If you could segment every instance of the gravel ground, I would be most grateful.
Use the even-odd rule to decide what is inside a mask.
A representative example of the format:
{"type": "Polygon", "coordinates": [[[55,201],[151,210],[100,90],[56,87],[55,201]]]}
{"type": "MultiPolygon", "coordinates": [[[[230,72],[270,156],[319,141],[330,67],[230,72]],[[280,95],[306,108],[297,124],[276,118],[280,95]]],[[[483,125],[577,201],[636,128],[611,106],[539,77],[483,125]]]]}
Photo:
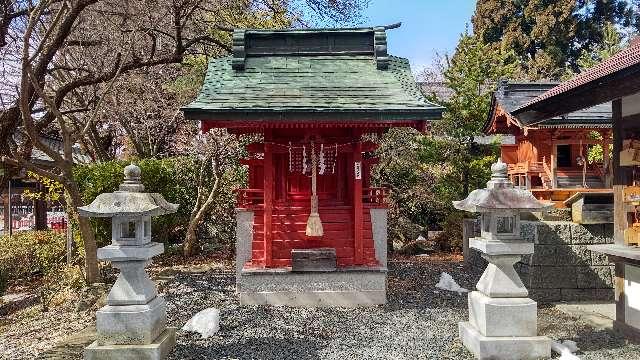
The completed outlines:
{"type": "MultiPolygon", "coordinates": [[[[178,331],[178,344],[169,359],[260,359],[264,360],[287,359],[473,359],[458,340],[457,323],[467,318],[466,296],[436,289],[435,285],[442,271],[450,273],[461,286],[471,289],[480,275],[464,269],[459,263],[448,258],[415,257],[394,259],[389,263],[388,304],[380,307],[353,309],[310,309],[259,307],[239,307],[234,292],[235,277],[231,265],[163,268],[152,270],[168,302],[168,319],[171,326],[181,327],[194,313],[209,307],[218,307],[221,311],[221,330],[214,337],[203,339],[197,334],[178,331]]],[[[71,335],[91,321],[90,317],[69,312],[56,313],[48,316],[33,315],[15,321],[0,328],[0,359],[32,359],[63,334],[71,335]],[[11,344],[19,338],[21,342],[11,344]]],[[[539,331],[555,339],[573,339],[581,349],[580,359],[640,359],[640,345],[632,344],[606,330],[596,330],[550,306],[542,307],[539,312],[539,331]]],[[[81,359],[80,350],[74,350],[75,356],[65,354],[64,359],[81,359]]]]}

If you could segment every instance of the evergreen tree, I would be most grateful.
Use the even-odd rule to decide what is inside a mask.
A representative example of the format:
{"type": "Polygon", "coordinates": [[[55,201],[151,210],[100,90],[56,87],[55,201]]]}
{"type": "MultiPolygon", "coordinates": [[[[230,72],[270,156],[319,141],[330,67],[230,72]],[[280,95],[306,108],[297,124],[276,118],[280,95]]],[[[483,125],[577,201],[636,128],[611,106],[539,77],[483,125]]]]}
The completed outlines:
{"type": "Polygon", "coordinates": [[[591,67],[592,67],[614,55],[622,49],[622,36],[613,24],[607,23],[604,27],[603,38],[601,42],[595,46],[592,51],[586,51],[582,53],[577,62],[581,72],[582,71],[591,67]]]}
{"type": "Polygon", "coordinates": [[[439,101],[447,110],[440,121],[434,123],[433,137],[424,137],[423,142],[422,162],[442,168],[443,163],[447,171],[443,172],[439,182],[436,186],[439,197],[447,202],[467,195],[470,189],[480,186],[487,180],[489,166],[495,159],[490,148],[479,146],[473,142],[474,135],[479,135],[490,110],[491,95],[496,88],[496,84],[500,78],[511,77],[517,68],[517,58],[513,52],[495,48],[482,42],[478,37],[465,33],[461,37],[453,57],[448,62],[443,75],[447,87],[453,90],[453,94],[447,101],[439,101]]]}
{"type": "Polygon", "coordinates": [[[606,23],[623,28],[634,28],[637,24],[631,4],[625,0],[479,0],[472,21],[474,28],[474,33],[481,37],[482,41],[495,47],[503,47],[514,50],[521,62],[519,76],[533,80],[540,79],[558,79],[569,70],[579,71],[578,59],[585,53],[589,52],[604,41],[606,23]]]}

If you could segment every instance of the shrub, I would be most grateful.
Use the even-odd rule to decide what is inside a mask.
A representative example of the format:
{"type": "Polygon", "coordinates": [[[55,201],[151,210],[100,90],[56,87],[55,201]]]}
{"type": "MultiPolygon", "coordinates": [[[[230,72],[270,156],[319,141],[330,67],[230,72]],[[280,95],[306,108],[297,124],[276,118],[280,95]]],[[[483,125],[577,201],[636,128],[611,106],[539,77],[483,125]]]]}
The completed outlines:
{"type": "Polygon", "coordinates": [[[7,236],[0,237],[0,271],[7,281],[22,279],[27,279],[36,274],[46,274],[57,268],[60,264],[64,263],[66,254],[66,242],[65,235],[49,231],[26,231],[17,233],[11,237],[7,236]]]}
{"type": "MultiPolygon", "coordinates": [[[[7,286],[7,281],[8,279],[6,277],[5,272],[1,267],[0,270],[0,297],[3,296],[7,286]]],[[[2,302],[2,301],[0,298],[0,306],[2,302]]]]}
{"type": "MultiPolygon", "coordinates": [[[[196,189],[192,177],[195,171],[192,167],[192,161],[188,158],[170,158],[166,159],[147,159],[135,162],[142,170],[142,181],[147,192],[154,192],[162,194],[167,201],[180,204],[177,213],[154,218],[152,222],[152,229],[155,241],[165,242],[182,237],[181,231],[183,226],[188,220],[196,189]]],[[[74,176],[78,182],[83,201],[87,204],[94,200],[101,193],[116,191],[123,180],[123,169],[130,162],[122,161],[111,161],[107,162],[76,167],[74,171],[74,176]]],[[[94,219],[92,221],[99,247],[108,244],[111,238],[111,231],[110,218],[94,219]]]]}
{"type": "MultiPolygon", "coordinates": [[[[173,157],[162,159],[145,159],[135,162],[142,170],[142,182],[147,192],[154,192],[162,194],[167,201],[181,205],[176,213],[159,217],[155,217],[152,221],[152,229],[154,241],[166,243],[177,242],[182,242],[185,236],[186,229],[197,195],[197,186],[198,166],[192,157],[173,157]]],[[[228,244],[232,243],[235,222],[233,213],[235,198],[232,190],[240,185],[244,180],[246,175],[240,166],[238,172],[232,176],[226,181],[210,217],[206,219],[199,232],[201,243],[207,242],[228,244]]],[[[84,203],[91,203],[100,193],[116,191],[123,180],[123,168],[130,163],[126,161],[111,161],[102,163],[79,166],[74,169],[74,176],[79,185],[84,203]]],[[[103,246],[109,243],[111,238],[111,230],[110,219],[92,219],[98,246],[103,246]]]]}
{"type": "Polygon", "coordinates": [[[43,311],[47,311],[51,307],[56,307],[64,304],[77,297],[80,290],[86,285],[81,266],[69,266],[62,264],[48,272],[44,277],[43,286],[40,290],[40,296],[43,308],[43,311]]]}
{"type": "Polygon", "coordinates": [[[443,230],[434,241],[438,242],[441,248],[450,251],[461,251],[463,246],[463,229],[462,231],[463,221],[466,215],[463,211],[454,211],[445,217],[445,219],[441,225],[443,230]]]}

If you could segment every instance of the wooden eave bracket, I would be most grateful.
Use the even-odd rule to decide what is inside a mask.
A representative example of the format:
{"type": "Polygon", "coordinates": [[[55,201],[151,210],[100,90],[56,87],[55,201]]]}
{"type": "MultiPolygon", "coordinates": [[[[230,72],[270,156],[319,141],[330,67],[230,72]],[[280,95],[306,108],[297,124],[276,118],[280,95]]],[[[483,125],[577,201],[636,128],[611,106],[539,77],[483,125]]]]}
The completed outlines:
{"type": "Polygon", "coordinates": [[[386,27],[374,27],[374,55],[376,59],[377,69],[382,70],[388,69],[389,61],[387,46],[386,27]]]}
{"type": "Polygon", "coordinates": [[[233,54],[232,63],[232,68],[235,70],[244,70],[245,68],[246,51],[245,48],[245,40],[246,30],[242,29],[235,29],[232,36],[232,50],[233,54]]]}

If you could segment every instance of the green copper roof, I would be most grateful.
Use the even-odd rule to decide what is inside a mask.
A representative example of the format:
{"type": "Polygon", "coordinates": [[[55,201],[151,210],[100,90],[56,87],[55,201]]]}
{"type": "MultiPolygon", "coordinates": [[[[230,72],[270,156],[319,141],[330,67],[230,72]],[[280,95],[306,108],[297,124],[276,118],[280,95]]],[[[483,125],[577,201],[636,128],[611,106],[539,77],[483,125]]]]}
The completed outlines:
{"type": "Polygon", "coordinates": [[[412,119],[428,120],[440,118],[443,108],[427,101],[416,84],[407,59],[390,56],[387,70],[381,70],[377,68],[375,59],[371,56],[361,55],[324,55],[320,56],[280,56],[246,57],[244,70],[232,70],[232,58],[228,57],[210,60],[203,87],[196,100],[183,109],[187,117],[204,119],[212,117],[214,113],[245,112],[271,113],[276,112],[314,113],[321,112],[385,113],[396,114],[399,119],[409,115],[412,119]]]}

